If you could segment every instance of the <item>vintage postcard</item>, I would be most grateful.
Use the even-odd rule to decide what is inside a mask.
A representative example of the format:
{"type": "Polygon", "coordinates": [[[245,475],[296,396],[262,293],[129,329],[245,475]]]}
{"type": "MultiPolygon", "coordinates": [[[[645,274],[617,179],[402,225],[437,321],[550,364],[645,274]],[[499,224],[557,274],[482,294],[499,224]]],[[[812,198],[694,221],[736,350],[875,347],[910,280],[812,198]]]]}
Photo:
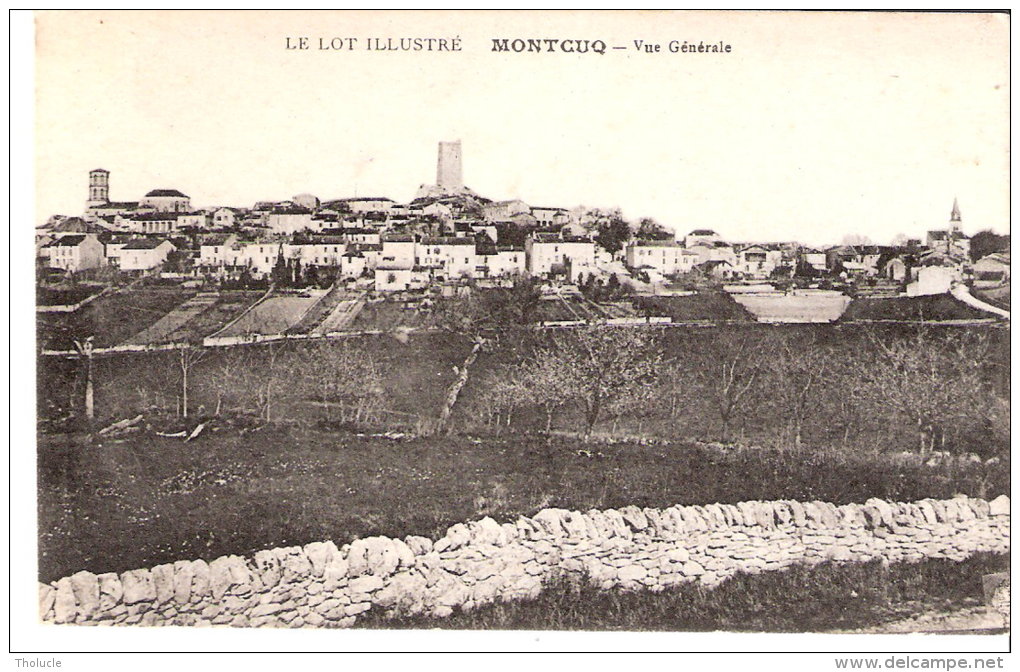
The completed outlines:
{"type": "MultiPolygon", "coordinates": [[[[604,11],[480,12],[41,11],[30,15],[34,136],[24,133],[34,167],[12,249],[18,285],[33,283],[35,331],[14,350],[36,390],[20,421],[36,448],[17,457],[11,488],[38,517],[27,538],[33,555],[11,577],[28,592],[19,627],[39,639],[25,651],[136,650],[209,650],[316,649],[818,651],[820,666],[935,667],[947,649],[976,668],[1009,648],[1010,404],[1009,13],[988,12],[604,11]],[[658,633],[643,644],[605,633],[658,633]],[[873,639],[872,634],[925,633],[925,637],[873,639]],[[796,633],[764,640],[747,633],[796,633]]],[[[56,658],[34,653],[23,666],[49,666],[56,658]]]]}

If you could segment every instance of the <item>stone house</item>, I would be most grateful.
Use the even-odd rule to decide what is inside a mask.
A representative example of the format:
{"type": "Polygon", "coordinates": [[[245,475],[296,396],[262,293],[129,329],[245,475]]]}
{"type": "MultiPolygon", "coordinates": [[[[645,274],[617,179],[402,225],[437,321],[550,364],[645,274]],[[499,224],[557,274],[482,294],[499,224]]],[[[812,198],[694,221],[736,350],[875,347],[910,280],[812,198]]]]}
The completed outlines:
{"type": "Polygon", "coordinates": [[[312,210],[295,205],[290,207],[276,207],[266,215],[266,223],[270,231],[277,234],[291,234],[312,229],[312,210]]]}
{"type": "Polygon", "coordinates": [[[448,280],[474,276],[476,264],[476,246],[474,238],[458,237],[440,237],[436,238],[426,238],[416,245],[416,264],[421,267],[430,271],[434,279],[441,280],[448,280]]]}
{"type": "Polygon", "coordinates": [[[89,233],[81,234],[66,234],[52,240],[40,249],[40,255],[45,257],[47,266],[73,272],[96,268],[105,264],[104,248],[97,235],[89,233]]]}
{"type": "Polygon", "coordinates": [[[574,280],[582,273],[591,273],[595,266],[595,242],[587,238],[560,235],[555,233],[534,233],[525,240],[528,273],[534,276],[547,276],[553,274],[567,274],[570,280],[574,280]]]}
{"type": "Polygon", "coordinates": [[[128,242],[121,247],[119,252],[121,270],[130,271],[142,271],[158,267],[165,262],[169,254],[176,249],[174,245],[166,240],[154,238],[137,238],[128,242]]]}
{"type": "Polygon", "coordinates": [[[699,258],[698,254],[685,248],[679,242],[668,240],[638,241],[625,247],[625,261],[627,266],[637,269],[650,268],[661,275],[666,276],[690,272],[699,258]]]}

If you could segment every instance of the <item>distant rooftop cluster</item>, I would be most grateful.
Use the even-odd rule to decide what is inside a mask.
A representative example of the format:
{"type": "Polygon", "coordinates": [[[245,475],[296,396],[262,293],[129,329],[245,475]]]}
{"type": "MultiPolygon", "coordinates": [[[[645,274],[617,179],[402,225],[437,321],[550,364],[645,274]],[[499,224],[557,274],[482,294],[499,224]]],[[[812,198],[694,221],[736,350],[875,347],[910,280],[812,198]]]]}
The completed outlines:
{"type": "Polygon", "coordinates": [[[67,270],[102,266],[155,268],[171,258],[184,258],[195,272],[221,276],[268,276],[284,267],[321,267],[339,277],[375,277],[377,289],[398,290],[434,283],[527,274],[575,281],[584,276],[624,273],[649,281],[693,272],[724,278],[771,278],[778,273],[844,277],[885,275],[902,281],[925,267],[951,267],[966,273],[970,252],[970,238],[963,232],[960,205],[954,200],[947,226],[929,230],[925,240],[907,240],[898,245],[848,244],[814,248],[796,243],[744,243],[728,241],[712,228],[695,227],[679,238],[673,230],[648,219],[628,224],[618,212],[554,205],[532,206],[520,199],[494,200],[477,194],[464,185],[461,142],[439,142],[435,184],[421,185],[414,199],[404,204],[382,195],[321,198],[305,192],[283,201],[263,200],[250,204],[194,208],[189,196],[177,188],[153,188],[137,201],[110,200],[110,171],[99,168],[90,172],[86,206],[82,216],[55,216],[36,233],[41,263],[67,270]],[[77,256],[65,250],[85,250],[77,256]]]}

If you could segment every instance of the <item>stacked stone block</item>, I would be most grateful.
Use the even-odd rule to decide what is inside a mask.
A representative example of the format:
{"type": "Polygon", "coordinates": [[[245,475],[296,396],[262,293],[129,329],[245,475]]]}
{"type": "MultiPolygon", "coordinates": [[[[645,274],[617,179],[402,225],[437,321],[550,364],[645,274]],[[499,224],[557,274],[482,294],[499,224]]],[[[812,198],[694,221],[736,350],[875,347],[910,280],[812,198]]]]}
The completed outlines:
{"type": "Polygon", "coordinates": [[[369,537],[340,547],[329,541],[257,552],[253,557],[226,556],[210,561],[183,561],[119,573],[94,574],[83,571],[39,587],[40,617],[48,623],[92,625],[219,625],[239,627],[349,627],[363,613],[376,608],[389,615],[422,613],[440,617],[493,602],[536,597],[547,580],[564,574],[588,578],[604,588],[659,591],[690,581],[712,587],[738,572],[755,573],[824,562],[913,562],[928,558],[964,559],[977,552],[1009,552],[1009,498],[1001,496],[991,502],[960,496],[952,499],[897,503],[876,499],[839,506],[824,502],[777,501],[645,509],[633,506],[584,513],[551,508],[503,525],[489,518],[452,526],[441,539],[369,537]]]}

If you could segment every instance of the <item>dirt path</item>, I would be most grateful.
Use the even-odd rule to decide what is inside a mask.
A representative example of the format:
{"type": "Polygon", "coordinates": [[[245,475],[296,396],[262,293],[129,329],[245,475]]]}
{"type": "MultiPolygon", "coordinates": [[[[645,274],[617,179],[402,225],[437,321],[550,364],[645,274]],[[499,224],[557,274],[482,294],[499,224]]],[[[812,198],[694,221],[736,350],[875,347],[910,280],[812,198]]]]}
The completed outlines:
{"type": "Polygon", "coordinates": [[[965,285],[959,284],[955,284],[951,289],[950,293],[959,300],[977,309],[992,313],[1010,320],[1010,312],[997,307],[983,301],[973,296],[965,285]]]}
{"type": "Polygon", "coordinates": [[[1010,631],[1002,616],[989,607],[981,606],[979,607],[967,607],[950,611],[932,610],[918,615],[872,627],[854,630],[838,631],[840,633],[867,634],[893,634],[916,633],[939,634],[1000,634],[1010,631]]]}

